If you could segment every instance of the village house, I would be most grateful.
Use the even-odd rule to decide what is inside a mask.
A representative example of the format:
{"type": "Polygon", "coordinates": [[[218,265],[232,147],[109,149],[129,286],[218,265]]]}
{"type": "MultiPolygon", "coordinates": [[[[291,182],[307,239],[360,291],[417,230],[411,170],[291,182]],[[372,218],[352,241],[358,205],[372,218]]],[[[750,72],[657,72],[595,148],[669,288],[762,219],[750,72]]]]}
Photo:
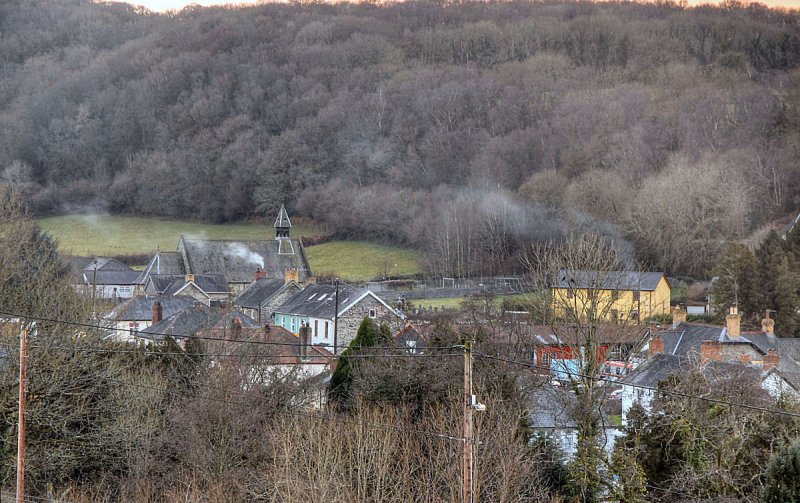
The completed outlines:
{"type": "Polygon", "coordinates": [[[584,319],[590,317],[618,322],[634,321],[639,322],[658,315],[668,315],[670,308],[671,287],[665,275],[659,272],[560,270],[552,286],[552,308],[555,315],[562,318],[584,319]]]}
{"type": "MultiPolygon", "coordinates": [[[[578,432],[578,426],[575,414],[579,414],[578,401],[574,392],[569,389],[545,383],[531,393],[529,415],[531,428],[534,435],[542,435],[547,437],[559,447],[564,455],[564,461],[570,461],[577,454],[578,432]]],[[[599,440],[607,456],[611,456],[616,438],[622,435],[620,429],[613,425],[609,418],[603,414],[601,420],[599,440]]]]}
{"type": "MultiPolygon", "coordinates": [[[[534,362],[540,372],[548,372],[557,379],[566,380],[572,375],[578,374],[586,356],[586,333],[579,329],[565,325],[552,327],[538,326],[526,326],[522,339],[531,350],[534,362]]],[[[621,325],[610,324],[598,326],[592,331],[596,339],[596,360],[601,364],[600,371],[604,378],[614,380],[624,377],[632,367],[632,357],[643,348],[650,336],[649,328],[636,325],[621,325]]]]}
{"type": "Polygon", "coordinates": [[[369,317],[379,323],[388,323],[393,332],[399,330],[402,325],[404,317],[370,290],[354,288],[348,285],[324,285],[314,284],[307,287],[290,298],[275,310],[274,320],[276,324],[295,334],[299,333],[300,327],[304,324],[310,327],[312,344],[333,346],[335,355],[345,349],[355,337],[357,330],[363,319],[369,317]]]}
{"type": "Polygon", "coordinates": [[[395,341],[400,347],[407,348],[407,352],[411,354],[420,354],[424,353],[428,346],[427,337],[419,327],[413,324],[409,323],[399,332],[395,336],[395,341]]]}
{"type": "Polygon", "coordinates": [[[71,262],[76,271],[77,281],[77,289],[81,292],[99,299],[127,299],[133,297],[137,278],[139,273],[128,266],[112,258],[98,257],[75,257],[71,262]]]}
{"type": "Polygon", "coordinates": [[[312,275],[302,244],[299,240],[291,237],[291,223],[285,208],[282,205],[274,224],[275,234],[274,239],[257,240],[219,240],[199,239],[180,236],[176,253],[158,252],[150,261],[145,269],[136,280],[142,290],[146,285],[150,276],[156,274],[187,275],[220,275],[225,278],[227,289],[232,295],[237,295],[253,282],[256,271],[262,271],[265,277],[280,280],[284,280],[287,270],[296,271],[296,282],[301,283],[312,275]]]}
{"type": "Polygon", "coordinates": [[[267,277],[263,270],[258,269],[255,274],[255,281],[243,290],[234,301],[234,306],[252,318],[263,323],[272,320],[272,316],[276,309],[303,288],[297,281],[299,276],[297,269],[288,269],[283,280],[267,277]]]}
{"type": "Polygon", "coordinates": [[[186,340],[195,336],[207,337],[211,340],[217,339],[226,340],[240,340],[245,336],[249,336],[261,329],[261,325],[247,316],[239,312],[226,310],[196,303],[190,307],[163,319],[138,333],[137,338],[140,342],[159,343],[163,342],[166,337],[171,337],[183,348],[186,340]]]}
{"type": "Polygon", "coordinates": [[[777,338],[774,332],[775,321],[766,316],[762,321],[762,329],[758,331],[741,331],[741,315],[736,307],[732,307],[726,317],[726,326],[686,323],[686,311],[676,308],[673,312],[673,322],[671,327],[653,335],[648,348],[649,360],[633,371],[623,384],[622,409],[624,421],[632,403],[638,403],[648,410],[655,394],[654,390],[663,379],[672,374],[680,375],[693,365],[714,365],[721,368],[728,366],[751,369],[760,376],[761,387],[773,397],[800,399],[800,338],[777,338]]]}
{"type": "Polygon", "coordinates": [[[165,317],[169,317],[197,304],[195,299],[185,296],[176,296],[174,297],[155,298],[149,297],[136,297],[128,300],[118,305],[103,317],[104,321],[112,331],[109,337],[122,342],[135,342],[138,333],[154,324],[158,323],[165,317]]]}
{"type": "Polygon", "coordinates": [[[167,252],[159,250],[150,260],[145,268],[139,274],[135,282],[136,287],[135,292],[136,296],[145,294],[144,290],[148,283],[149,278],[154,275],[163,276],[171,276],[175,277],[185,275],[185,270],[182,263],[181,255],[177,252],[167,252]]]}
{"type": "Polygon", "coordinates": [[[155,296],[186,296],[191,297],[208,306],[221,305],[227,301],[229,295],[225,278],[220,275],[199,275],[188,274],[184,275],[150,275],[144,288],[144,295],[155,296]]]}

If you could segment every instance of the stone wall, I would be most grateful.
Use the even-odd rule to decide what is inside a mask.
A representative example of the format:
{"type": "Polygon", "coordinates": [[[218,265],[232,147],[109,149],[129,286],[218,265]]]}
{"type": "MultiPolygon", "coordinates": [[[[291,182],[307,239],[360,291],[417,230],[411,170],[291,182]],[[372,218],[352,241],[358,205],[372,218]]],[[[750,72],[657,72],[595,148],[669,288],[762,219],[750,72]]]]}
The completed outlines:
{"type": "Polygon", "coordinates": [[[375,321],[379,324],[384,323],[388,324],[393,334],[397,333],[404,325],[403,320],[390,311],[382,304],[372,297],[367,296],[341,316],[338,318],[338,344],[339,352],[346,348],[355,337],[358,329],[364,318],[370,317],[370,311],[374,309],[375,321]]]}
{"type": "Polygon", "coordinates": [[[262,323],[264,323],[271,319],[272,314],[276,311],[278,307],[287,301],[291,297],[301,291],[295,287],[288,287],[268,301],[261,305],[261,317],[262,323]]]}

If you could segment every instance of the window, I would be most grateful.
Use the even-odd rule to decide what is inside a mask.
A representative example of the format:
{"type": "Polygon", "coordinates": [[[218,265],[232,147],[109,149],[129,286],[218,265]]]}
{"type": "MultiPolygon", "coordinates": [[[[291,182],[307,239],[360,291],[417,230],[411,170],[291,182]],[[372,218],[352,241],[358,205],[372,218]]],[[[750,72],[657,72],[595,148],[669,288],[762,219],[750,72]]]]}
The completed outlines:
{"type": "Polygon", "coordinates": [[[291,326],[290,330],[293,332],[295,332],[295,320],[293,317],[291,320],[290,326],[291,326]]]}
{"type": "Polygon", "coordinates": [[[571,299],[575,297],[575,293],[572,289],[568,289],[567,292],[567,298],[571,299]]]}
{"type": "Polygon", "coordinates": [[[634,290],[633,293],[633,300],[636,302],[640,301],[640,296],[641,292],[638,290],[634,290]]]}
{"type": "Polygon", "coordinates": [[[316,337],[318,336],[318,320],[314,320],[314,327],[313,336],[316,337]]]}
{"type": "Polygon", "coordinates": [[[377,313],[375,308],[371,308],[373,309],[369,309],[369,318],[375,319],[377,317],[377,313]]]}
{"type": "Polygon", "coordinates": [[[541,358],[541,364],[544,365],[550,365],[551,357],[551,353],[547,351],[542,351],[541,358]]]}
{"type": "Polygon", "coordinates": [[[327,320],[325,323],[324,334],[324,338],[327,339],[328,339],[329,335],[329,323],[327,320]]]}

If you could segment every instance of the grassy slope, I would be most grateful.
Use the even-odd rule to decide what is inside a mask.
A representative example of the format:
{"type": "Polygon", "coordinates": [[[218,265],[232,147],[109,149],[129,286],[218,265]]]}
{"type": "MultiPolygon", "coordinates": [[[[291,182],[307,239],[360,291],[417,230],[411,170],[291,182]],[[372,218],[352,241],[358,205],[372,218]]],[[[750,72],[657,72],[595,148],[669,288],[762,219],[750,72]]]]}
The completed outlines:
{"type": "MultiPolygon", "coordinates": [[[[453,297],[450,298],[411,299],[411,301],[415,307],[424,307],[428,309],[435,307],[439,309],[459,309],[465,297],[453,297]]],[[[497,307],[500,307],[502,301],[506,300],[514,302],[521,302],[523,303],[530,300],[528,294],[517,294],[513,295],[501,295],[496,297],[497,307]]]]}
{"type": "Polygon", "coordinates": [[[382,276],[385,271],[389,276],[410,275],[419,272],[419,265],[416,253],[412,251],[394,247],[361,242],[351,242],[337,241],[306,248],[306,254],[315,275],[327,275],[336,276],[343,280],[354,281],[360,281],[367,280],[382,276]]]}
{"type": "MultiPolygon", "coordinates": [[[[211,239],[271,239],[275,235],[271,225],[257,224],[202,224],[191,222],[102,215],[71,215],[46,218],[39,220],[42,229],[57,238],[62,253],[78,255],[121,255],[150,254],[158,250],[176,251],[179,235],[211,239]]],[[[360,281],[372,279],[381,275],[384,271],[391,275],[405,275],[420,272],[416,253],[410,250],[361,242],[330,242],[324,244],[306,248],[306,255],[315,274],[336,276],[349,281],[360,281]]],[[[306,225],[294,225],[291,235],[298,237],[317,235],[321,233],[320,229],[306,225]]]]}
{"type": "MultiPolygon", "coordinates": [[[[274,237],[274,231],[271,225],[257,224],[201,224],[192,222],[103,215],[68,215],[41,219],[39,222],[43,230],[53,235],[58,240],[60,250],[64,253],[78,255],[111,255],[150,254],[158,249],[172,251],[177,249],[178,240],[181,235],[210,239],[265,239],[274,237]]],[[[300,237],[320,234],[320,230],[310,226],[298,225],[292,228],[292,235],[300,237]]]]}

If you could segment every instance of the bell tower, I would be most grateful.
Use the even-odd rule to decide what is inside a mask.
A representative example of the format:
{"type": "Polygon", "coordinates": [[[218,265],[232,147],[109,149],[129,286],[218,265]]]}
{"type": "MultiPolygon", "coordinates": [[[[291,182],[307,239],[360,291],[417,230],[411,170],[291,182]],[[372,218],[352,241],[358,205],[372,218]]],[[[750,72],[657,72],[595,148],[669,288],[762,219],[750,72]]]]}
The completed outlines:
{"type": "Polygon", "coordinates": [[[291,223],[284,205],[282,204],[274,224],[277,246],[277,254],[293,254],[295,253],[290,235],[292,225],[291,223]]]}

